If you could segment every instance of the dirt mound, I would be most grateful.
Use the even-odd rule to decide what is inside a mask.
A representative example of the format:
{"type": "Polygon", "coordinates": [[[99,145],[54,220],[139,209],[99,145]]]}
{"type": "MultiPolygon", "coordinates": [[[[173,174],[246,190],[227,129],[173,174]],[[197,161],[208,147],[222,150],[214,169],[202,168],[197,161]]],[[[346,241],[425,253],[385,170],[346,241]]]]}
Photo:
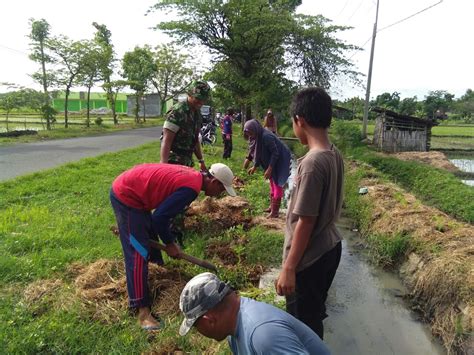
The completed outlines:
{"type": "MultiPolygon", "coordinates": [[[[91,315],[93,319],[97,319],[108,323],[117,321],[122,313],[128,308],[128,302],[125,273],[123,261],[116,261],[101,259],[89,265],[83,266],[76,264],[72,266],[71,272],[78,275],[74,282],[76,289],[76,294],[81,300],[86,308],[90,310],[91,315]]],[[[174,270],[169,270],[149,262],[149,282],[150,292],[153,301],[152,310],[161,315],[177,314],[180,311],[178,306],[180,293],[187,281],[180,273],[174,270]]]]}
{"type": "Polygon", "coordinates": [[[380,182],[375,178],[369,178],[360,182],[370,190],[367,195],[360,197],[371,201],[373,216],[366,233],[372,235],[381,234],[389,236],[408,235],[414,239],[415,243],[419,242],[419,247],[413,251],[401,269],[404,280],[410,289],[412,298],[416,301],[424,315],[431,323],[433,333],[442,339],[447,349],[461,352],[466,351],[466,337],[474,328],[474,226],[457,221],[439,210],[424,205],[413,196],[393,184],[380,182]]]}
{"type": "Polygon", "coordinates": [[[444,153],[437,151],[430,151],[428,152],[404,152],[392,154],[389,156],[393,156],[401,160],[410,161],[415,161],[425,163],[437,168],[446,170],[452,172],[459,172],[458,168],[448,160],[444,153]]]}
{"type": "Polygon", "coordinates": [[[207,197],[201,201],[195,201],[186,212],[185,228],[200,231],[208,230],[210,228],[216,230],[224,230],[234,226],[243,224],[246,225],[251,222],[251,217],[245,215],[244,210],[248,209],[249,205],[248,201],[241,197],[232,197],[228,196],[221,199],[216,199],[207,197]]]}
{"type": "Polygon", "coordinates": [[[279,218],[267,218],[267,217],[263,215],[254,217],[252,221],[252,225],[256,226],[260,226],[264,227],[268,229],[278,230],[284,232],[286,221],[285,215],[281,212],[279,218]]]}

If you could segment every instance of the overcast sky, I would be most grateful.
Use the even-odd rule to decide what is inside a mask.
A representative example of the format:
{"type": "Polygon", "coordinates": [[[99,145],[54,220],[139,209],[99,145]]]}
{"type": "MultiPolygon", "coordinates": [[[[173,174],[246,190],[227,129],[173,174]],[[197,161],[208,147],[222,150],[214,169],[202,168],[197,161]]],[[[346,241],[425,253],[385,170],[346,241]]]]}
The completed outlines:
{"type": "MultiPolygon", "coordinates": [[[[438,5],[407,20],[388,28],[384,28],[434,4],[440,0],[380,0],[378,28],[375,49],[371,97],[386,92],[400,92],[402,97],[410,97],[416,95],[422,100],[429,90],[446,90],[459,97],[469,88],[474,89],[474,71],[472,67],[474,62],[473,29],[474,0],[444,0],[438,5]]],[[[164,35],[150,29],[161,18],[159,13],[143,16],[154,0],[136,0],[132,1],[114,0],[84,0],[77,2],[54,0],[3,0],[0,4],[1,19],[0,24],[0,82],[10,82],[40,89],[28,76],[39,67],[28,59],[29,48],[27,36],[30,30],[28,22],[29,18],[45,19],[50,23],[52,35],[63,34],[75,40],[92,38],[95,29],[90,25],[94,21],[105,24],[112,31],[112,39],[119,56],[139,45],[148,44],[154,46],[168,40],[164,35]]],[[[355,27],[341,35],[345,42],[363,47],[361,52],[348,53],[359,71],[366,74],[368,70],[372,30],[375,18],[376,0],[304,0],[297,12],[314,15],[320,14],[332,20],[334,24],[355,27]]],[[[345,83],[337,82],[331,90],[333,97],[340,98],[355,96],[365,97],[365,88],[353,88],[345,83]]]]}

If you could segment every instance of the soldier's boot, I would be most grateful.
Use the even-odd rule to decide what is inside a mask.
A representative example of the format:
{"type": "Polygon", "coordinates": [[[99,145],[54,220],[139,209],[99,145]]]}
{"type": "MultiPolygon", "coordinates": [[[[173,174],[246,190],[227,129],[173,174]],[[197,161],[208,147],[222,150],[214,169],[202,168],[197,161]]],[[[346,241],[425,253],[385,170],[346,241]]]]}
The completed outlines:
{"type": "Polygon", "coordinates": [[[279,211],[281,204],[281,198],[274,198],[272,201],[271,207],[271,211],[269,215],[266,217],[271,218],[278,218],[279,216],[279,211]]]}

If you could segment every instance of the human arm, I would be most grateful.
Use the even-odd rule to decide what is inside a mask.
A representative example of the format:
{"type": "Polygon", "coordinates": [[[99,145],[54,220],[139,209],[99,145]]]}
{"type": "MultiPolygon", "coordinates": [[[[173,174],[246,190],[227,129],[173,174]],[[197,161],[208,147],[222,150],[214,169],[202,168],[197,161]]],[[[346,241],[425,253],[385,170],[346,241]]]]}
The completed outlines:
{"type": "Polygon", "coordinates": [[[194,153],[200,164],[200,170],[203,171],[207,171],[207,168],[204,161],[203,156],[201,145],[198,139],[196,142],[196,144],[194,149],[194,153]]]}
{"type": "MultiPolygon", "coordinates": [[[[170,225],[171,219],[184,210],[191,202],[195,200],[198,195],[196,191],[188,187],[182,187],[169,196],[155,209],[152,215],[152,223],[153,231],[158,234],[167,247],[172,244],[174,244],[174,237],[170,231],[170,225]]],[[[168,247],[173,250],[173,246],[168,247]]],[[[173,257],[177,255],[169,255],[173,257]]],[[[166,250],[167,254],[168,250],[166,250]]]]}
{"type": "Polygon", "coordinates": [[[177,133],[167,128],[163,128],[163,138],[161,143],[160,156],[160,163],[168,163],[171,147],[172,144],[177,133]]]}
{"type": "Polygon", "coordinates": [[[278,355],[295,354],[310,354],[325,355],[330,354],[330,351],[320,338],[314,333],[310,335],[304,333],[305,343],[302,342],[300,337],[304,334],[297,334],[294,328],[284,321],[273,320],[273,321],[264,323],[258,326],[254,331],[251,337],[251,342],[250,346],[254,354],[274,354],[278,355]]]}
{"type": "Polygon", "coordinates": [[[300,261],[306,249],[310,239],[312,231],[316,222],[317,217],[313,216],[300,216],[295,228],[293,238],[288,256],[284,262],[282,269],[275,285],[276,291],[278,295],[284,296],[292,294],[295,290],[295,286],[296,268],[300,261]]]}

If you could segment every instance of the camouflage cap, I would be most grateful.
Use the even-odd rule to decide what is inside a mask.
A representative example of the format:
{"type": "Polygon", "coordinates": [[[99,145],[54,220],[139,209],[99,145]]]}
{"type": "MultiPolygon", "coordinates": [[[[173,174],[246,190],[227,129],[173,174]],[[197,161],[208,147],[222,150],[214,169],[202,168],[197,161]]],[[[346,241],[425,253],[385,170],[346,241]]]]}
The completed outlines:
{"type": "Polygon", "coordinates": [[[222,281],[214,274],[207,272],[193,277],[186,285],[181,293],[179,306],[185,317],[179,329],[179,334],[182,336],[186,335],[198,318],[217,305],[227,294],[231,288],[230,286],[222,281]]]}
{"type": "Polygon", "coordinates": [[[210,94],[210,87],[205,81],[195,80],[189,84],[187,91],[187,94],[200,100],[204,101],[208,99],[210,94]]]}

